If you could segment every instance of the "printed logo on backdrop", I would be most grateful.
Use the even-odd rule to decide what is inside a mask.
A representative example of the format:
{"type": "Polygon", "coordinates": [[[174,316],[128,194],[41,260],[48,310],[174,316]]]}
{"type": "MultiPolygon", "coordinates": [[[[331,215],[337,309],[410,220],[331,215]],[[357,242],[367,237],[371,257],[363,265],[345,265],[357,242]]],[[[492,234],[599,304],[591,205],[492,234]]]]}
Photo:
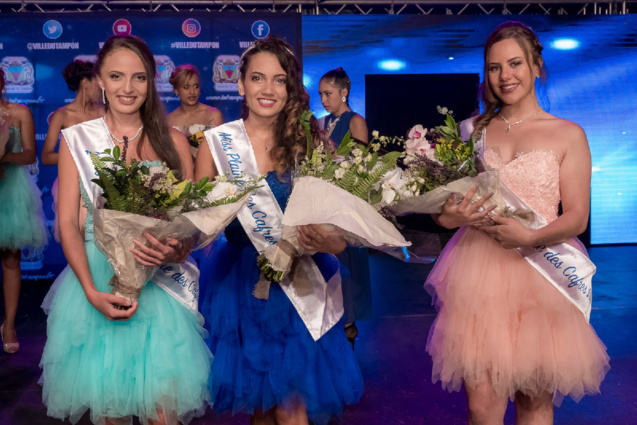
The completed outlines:
{"type": "Polygon", "coordinates": [[[48,20],[43,26],[43,32],[46,37],[50,39],[55,39],[59,38],[62,34],[63,30],[62,26],[59,21],[53,20],[48,20]]]}
{"type": "Polygon", "coordinates": [[[226,92],[229,91],[238,91],[238,80],[240,57],[235,55],[221,55],[216,57],[213,66],[213,77],[214,87],[216,91],[226,92]]]}
{"type": "Polygon", "coordinates": [[[173,88],[169,81],[170,76],[175,68],[173,61],[168,56],[164,55],[157,55],[154,56],[156,64],[156,71],[155,84],[158,92],[172,92],[173,88]]]}
{"type": "Polygon", "coordinates": [[[132,31],[132,26],[128,20],[124,19],[119,19],[115,21],[113,25],[112,30],[115,35],[130,35],[132,31]]]}
{"type": "Polygon", "coordinates": [[[97,55],[76,55],[73,60],[78,60],[86,62],[90,62],[95,63],[97,60],[97,55]]]}
{"type": "Polygon", "coordinates": [[[270,32],[270,28],[266,21],[258,20],[253,23],[251,28],[253,36],[256,38],[260,39],[264,38],[268,36],[270,32]]]}
{"type": "Polygon", "coordinates": [[[2,59],[0,66],[5,73],[6,85],[7,93],[33,93],[34,75],[34,70],[33,66],[26,57],[14,56],[7,56],[2,59]]]}
{"type": "Polygon", "coordinates": [[[199,22],[194,19],[190,18],[185,20],[182,24],[182,30],[184,34],[188,37],[193,38],[199,35],[201,30],[201,26],[199,22]]]}

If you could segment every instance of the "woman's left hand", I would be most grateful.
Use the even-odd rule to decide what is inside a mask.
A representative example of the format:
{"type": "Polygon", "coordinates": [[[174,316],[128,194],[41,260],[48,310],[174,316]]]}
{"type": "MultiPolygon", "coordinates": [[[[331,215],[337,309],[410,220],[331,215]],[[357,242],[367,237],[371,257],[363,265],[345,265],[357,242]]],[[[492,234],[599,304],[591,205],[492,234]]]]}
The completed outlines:
{"type": "Polygon", "coordinates": [[[487,234],[497,241],[504,249],[511,249],[526,246],[534,245],[533,230],[526,227],[516,220],[509,218],[501,217],[493,215],[490,219],[497,224],[490,226],[485,226],[477,227],[479,230],[487,234]]]}
{"type": "Polygon", "coordinates": [[[298,239],[300,243],[306,250],[333,254],[337,254],[343,251],[346,247],[346,242],[343,235],[343,231],[337,227],[332,231],[328,231],[316,224],[308,224],[310,225],[297,226],[298,232],[298,239]]]}
{"type": "Polygon", "coordinates": [[[184,242],[171,238],[166,238],[163,243],[158,240],[148,233],[143,233],[147,240],[151,243],[150,247],[136,240],[133,241],[136,247],[130,249],[139,263],[146,266],[157,266],[169,263],[183,263],[187,258],[191,250],[184,242]]]}

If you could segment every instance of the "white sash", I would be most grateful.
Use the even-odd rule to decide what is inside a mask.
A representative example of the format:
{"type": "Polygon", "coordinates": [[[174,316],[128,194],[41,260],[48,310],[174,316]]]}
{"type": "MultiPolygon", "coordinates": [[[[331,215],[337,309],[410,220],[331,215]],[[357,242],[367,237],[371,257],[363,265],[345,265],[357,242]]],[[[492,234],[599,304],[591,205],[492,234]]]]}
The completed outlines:
{"type": "MultiPolygon", "coordinates": [[[[102,189],[91,180],[97,176],[90,158],[90,152],[100,153],[107,149],[115,146],[109,135],[105,122],[100,118],[61,130],[77,167],[80,178],[93,205],[96,205],[96,200],[102,194],[102,189]]],[[[199,271],[191,257],[182,264],[165,264],[158,268],[151,280],[192,312],[198,315],[199,281],[199,271]]]]}
{"type": "MultiPolygon", "coordinates": [[[[312,276],[312,293],[302,296],[297,295],[288,277],[279,284],[294,306],[315,341],[323,335],[339,321],[343,314],[340,272],[337,271],[326,283],[311,258],[303,256],[299,259],[304,267],[313,267],[313,271],[307,273],[312,276]]],[[[236,120],[208,130],[204,132],[219,174],[229,173],[233,176],[260,176],[255,156],[242,120],[236,120]]],[[[251,196],[247,206],[237,216],[243,228],[256,250],[260,253],[280,240],[283,232],[283,212],[265,179],[260,182],[261,188],[251,196]]]]}
{"type": "MultiPolygon", "coordinates": [[[[519,254],[582,312],[588,322],[590,315],[592,303],[592,278],[596,271],[596,267],[585,253],[566,243],[561,243],[547,247],[543,246],[535,247],[522,247],[515,249],[519,254]]],[[[537,229],[548,225],[547,221],[530,207],[502,182],[500,189],[502,197],[511,210],[525,209],[533,213],[534,217],[531,221],[530,228],[537,229]]],[[[463,140],[468,140],[473,130],[473,118],[461,123],[462,136],[463,140]]],[[[475,146],[482,158],[484,153],[485,135],[486,131],[484,129],[480,138],[475,141],[475,146]]]]}

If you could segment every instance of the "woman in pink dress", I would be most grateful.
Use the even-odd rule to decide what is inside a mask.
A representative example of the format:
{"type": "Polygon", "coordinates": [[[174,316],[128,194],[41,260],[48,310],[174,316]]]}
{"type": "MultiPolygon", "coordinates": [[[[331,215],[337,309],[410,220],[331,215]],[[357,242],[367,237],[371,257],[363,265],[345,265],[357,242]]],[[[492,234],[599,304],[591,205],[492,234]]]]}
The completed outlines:
{"type": "Polygon", "coordinates": [[[485,111],[470,122],[487,165],[498,170],[502,181],[549,223],[544,227],[533,231],[513,219],[490,217],[491,208],[482,209],[485,198],[473,200],[475,188],[458,204],[452,197],[436,220],[446,228],[461,227],[442,253],[440,260],[428,278],[426,287],[434,293],[439,314],[430,331],[427,349],[433,360],[433,381],[442,381],[443,389],[458,390],[464,384],[468,396],[470,425],[502,423],[509,399],[515,402],[517,424],[553,424],[553,404],[559,405],[565,395],[578,401],[586,394],[598,393],[600,384],[609,368],[606,350],[583,313],[512,248],[543,245],[549,246],[565,242],[583,251],[575,237],[586,229],[589,212],[591,160],[585,132],[578,125],[551,115],[541,108],[536,97],[535,80],[545,75],[541,53],[542,47],[533,30],[521,23],[507,22],[497,27],[487,40],[484,50],[484,80],[480,92],[485,111]],[[564,212],[558,216],[560,201],[564,212]]]}

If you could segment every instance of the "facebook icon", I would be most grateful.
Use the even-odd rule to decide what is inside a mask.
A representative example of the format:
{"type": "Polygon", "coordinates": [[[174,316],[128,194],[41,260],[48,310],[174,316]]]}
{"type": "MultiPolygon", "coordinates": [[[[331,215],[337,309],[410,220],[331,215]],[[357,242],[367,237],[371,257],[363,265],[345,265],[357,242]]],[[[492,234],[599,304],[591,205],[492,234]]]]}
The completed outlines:
{"type": "Polygon", "coordinates": [[[267,37],[270,31],[269,25],[264,21],[260,20],[253,22],[252,29],[252,33],[255,38],[261,39],[267,37]]]}

